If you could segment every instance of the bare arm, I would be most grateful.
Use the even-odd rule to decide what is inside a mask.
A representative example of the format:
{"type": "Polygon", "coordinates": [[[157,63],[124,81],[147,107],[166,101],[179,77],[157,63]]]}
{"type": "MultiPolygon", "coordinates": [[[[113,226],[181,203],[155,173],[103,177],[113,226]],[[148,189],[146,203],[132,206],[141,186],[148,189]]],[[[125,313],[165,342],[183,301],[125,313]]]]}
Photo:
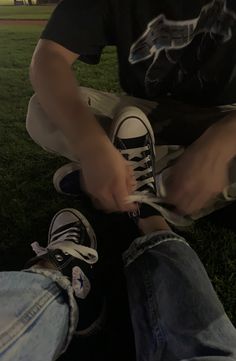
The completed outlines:
{"type": "Polygon", "coordinates": [[[167,180],[167,201],[172,204],[175,204],[180,211],[185,214],[196,214],[203,208],[208,206],[229,184],[229,167],[232,160],[236,155],[236,112],[232,112],[223,119],[214,124],[203,133],[201,137],[194,142],[184,153],[176,163],[170,170],[170,174],[167,180]]]}
{"type": "Polygon", "coordinates": [[[70,145],[72,154],[80,161],[86,190],[90,194],[91,198],[96,200],[105,211],[129,211],[135,209],[133,204],[127,205],[125,201],[132,190],[132,175],[125,160],[112,144],[107,136],[90,111],[86,104],[84,104],[79,94],[77,83],[71,67],[74,62],[79,56],[54,42],[46,40],[40,40],[35,50],[32,60],[30,71],[30,76],[32,84],[42,106],[49,116],[57,125],[62,131],[68,140],[70,145]]]}
{"type": "Polygon", "coordinates": [[[108,140],[105,133],[98,123],[93,115],[81,99],[79,94],[77,82],[71,67],[79,55],[71,52],[55,42],[47,40],[40,40],[33,55],[30,70],[30,78],[34,89],[43,107],[50,117],[58,126],[63,132],[69,141],[72,153],[79,158],[86,149],[87,144],[93,145],[95,140],[99,142],[100,139],[108,140]]]}

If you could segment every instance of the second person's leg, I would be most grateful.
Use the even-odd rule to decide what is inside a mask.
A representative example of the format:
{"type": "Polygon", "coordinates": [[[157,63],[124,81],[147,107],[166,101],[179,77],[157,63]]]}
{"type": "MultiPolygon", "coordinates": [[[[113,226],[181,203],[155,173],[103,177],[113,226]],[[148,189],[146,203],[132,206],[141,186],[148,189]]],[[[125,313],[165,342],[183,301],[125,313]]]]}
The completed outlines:
{"type": "Polygon", "coordinates": [[[139,227],[145,235],[135,240],[124,254],[124,260],[131,315],[136,345],[137,361],[154,361],[158,360],[169,361],[191,360],[198,361],[234,361],[236,357],[236,331],[226,314],[212,286],[208,276],[201,262],[196,254],[183,238],[172,232],[161,216],[154,216],[139,221],[139,227]]]}
{"type": "Polygon", "coordinates": [[[98,258],[96,237],[87,219],[77,209],[64,209],[57,213],[52,220],[49,231],[48,244],[45,248],[41,247],[35,242],[32,247],[38,256],[29,261],[25,270],[21,272],[0,272],[0,360],[5,361],[29,361],[51,361],[58,357],[67,347],[73,335],[88,336],[100,330],[104,321],[105,303],[99,276],[97,272],[97,262],[98,258]]]}

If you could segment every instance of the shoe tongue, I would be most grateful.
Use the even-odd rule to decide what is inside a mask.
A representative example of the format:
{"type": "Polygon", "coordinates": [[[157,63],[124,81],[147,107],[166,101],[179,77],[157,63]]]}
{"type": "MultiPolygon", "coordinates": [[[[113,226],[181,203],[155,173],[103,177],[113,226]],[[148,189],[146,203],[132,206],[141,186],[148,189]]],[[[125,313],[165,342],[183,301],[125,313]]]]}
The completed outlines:
{"type": "Polygon", "coordinates": [[[118,138],[122,147],[122,143],[125,147],[125,148],[129,149],[143,147],[145,145],[145,141],[146,135],[144,135],[139,137],[133,138],[126,138],[128,139],[122,138],[118,138]]]}

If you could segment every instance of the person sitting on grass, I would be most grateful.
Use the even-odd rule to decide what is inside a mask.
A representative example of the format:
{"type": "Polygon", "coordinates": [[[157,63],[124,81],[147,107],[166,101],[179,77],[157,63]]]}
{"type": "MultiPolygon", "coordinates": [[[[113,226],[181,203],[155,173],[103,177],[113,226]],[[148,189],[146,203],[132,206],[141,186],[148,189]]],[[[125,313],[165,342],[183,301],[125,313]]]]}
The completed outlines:
{"type": "MultiPolygon", "coordinates": [[[[153,133],[148,119],[143,115],[142,120],[126,117],[113,125],[113,142],[124,158],[132,158],[130,165],[134,173],[134,182],[139,190],[139,195],[143,200],[138,213],[131,215],[130,221],[134,220],[138,228],[140,236],[129,244],[123,254],[123,258],[135,344],[137,361],[154,361],[158,360],[169,361],[185,360],[212,361],[234,361],[236,357],[236,331],[226,314],[197,255],[184,238],[173,232],[159,211],[156,193],[155,174],[155,150],[153,133]]],[[[32,245],[37,256],[29,261],[24,270],[20,272],[0,272],[0,361],[52,361],[59,357],[66,349],[73,335],[85,337],[100,331],[104,324],[106,309],[101,280],[97,271],[99,242],[88,220],[79,210],[68,208],[60,211],[54,216],[49,229],[48,244],[45,248],[36,243],[32,245]]],[[[78,344],[78,361],[80,357],[78,344]]]]}
{"type": "MultiPolygon", "coordinates": [[[[73,185],[78,183],[77,172],[81,167],[86,190],[105,211],[134,211],[136,202],[126,203],[127,197],[133,194],[132,181],[133,175],[124,159],[114,146],[97,120],[101,119],[105,129],[110,128],[111,121],[124,107],[131,106],[126,116],[135,119],[140,116],[139,108],[147,115],[153,127],[157,143],[188,146],[184,152],[175,152],[171,146],[162,162],[162,169],[168,167],[168,171],[162,173],[163,185],[159,190],[165,204],[171,204],[176,213],[195,219],[235,199],[235,167],[236,141],[235,76],[236,2],[221,0],[184,0],[180,5],[173,1],[150,0],[146,1],[112,0],[96,1],[64,0],[59,3],[42,34],[34,53],[30,73],[31,81],[36,93],[30,101],[27,119],[27,129],[32,138],[44,148],[65,156],[74,162],[56,172],[56,187],[61,192],[79,194],[73,185]],[[84,88],[78,89],[76,79],[71,68],[77,59],[89,64],[98,63],[103,49],[108,45],[116,46],[118,58],[120,84],[126,94],[121,96],[84,88]],[[175,155],[181,155],[174,164],[175,155]]],[[[142,203],[141,199],[136,194],[136,201],[142,203]]]]}

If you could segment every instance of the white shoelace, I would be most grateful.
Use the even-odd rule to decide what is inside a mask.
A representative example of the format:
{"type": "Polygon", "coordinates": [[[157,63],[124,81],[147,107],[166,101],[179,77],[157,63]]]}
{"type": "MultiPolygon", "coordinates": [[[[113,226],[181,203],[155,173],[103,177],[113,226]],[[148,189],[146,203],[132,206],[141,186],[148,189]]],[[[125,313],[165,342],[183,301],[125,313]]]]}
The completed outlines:
{"type": "Polygon", "coordinates": [[[143,157],[143,152],[149,150],[149,146],[143,146],[145,147],[134,148],[125,150],[121,150],[121,154],[128,157],[127,158],[127,159],[132,167],[133,167],[135,178],[137,182],[137,190],[141,188],[143,186],[147,184],[148,184],[154,189],[153,183],[155,183],[154,177],[152,176],[151,176],[147,178],[147,176],[151,171],[152,173],[152,168],[150,167],[146,168],[147,162],[151,161],[150,155],[149,155],[144,158],[143,157]],[[146,177],[142,180],[137,180],[141,177],[146,177]],[[139,168],[145,168],[141,171],[136,169],[139,168]],[[139,159],[139,161],[134,161],[135,157],[139,159]]]}
{"type": "Polygon", "coordinates": [[[146,168],[147,162],[151,161],[150,155],[143,157],[143,152],[149,150],[149,146],[140,147],[125,150],[121,150],[121,154],[128,160],[134,171],[134,174],[137,185],[136,191],[127,199],[128,203],[134,202],[143,203],[153,203],[155,200],[155,204],[159,199],[153,195],[148,190],[139,191],[139,189],[145,185],[147,185],[154,190],[154,186],[155,180],[153,176],[154,175],[148,176],[148,174],[152,173],[152,167],[146,168]],[[139,168],[143,168],[143,170],[136,170],[139,168]],[[134,160],[135,158],[140,160],[134,160]],[[144,178],[141,181],[140,178],[144,178]]]}
{"type": "Polygon", "coordinates": [[[35,242],[31,244],[33,250],[37,256],[40,256],[47,253],[48,250],[54,250],[59,249],[66,255],[70,255],[76,258],[84,261],[89,264],[95,264],[98,260],[98,254],[96,250],[83,245],[74,243],[73,241],[78,242],[80,236],[78,227],[74,226],[57,234],[52,237],[52,242],[45,248],[40,246],[38,242],[35,242]],[[53,241],[56,237],[57,240],[53,241]]]}
{"type": "Polygon", "coordinates": [[[133,167],[135,179],[137,183],[136,191],[131,195],[127,199],[127,203],[137,203],[141,204],[144,203],[152,207],[162,214],[162,216],[170,222],[176,225],[182,226],[186,226],[191,225],[192,221],[168,209],[161,205],[163,203],[163,199],[157,195],[147,189],[140,191],[139,190],[142,186],[147,185],[155,191],[155,181],[154,176],[146,176],[150,173],[154,174],[153,173],[153,169],[150,167],[146,168],[147,162],[151,160],[149,155],[143,158],[143,152],[149,150],[149,146],[143,146],[145,147],[133,148],[134,149],[121,150],[121,154],[124,155],[129,162],[132,167],[133,167]],[[141,168],[139,167],[145,168],[141,171],[138,171],[137,168],[141,168]],[[140,176],[144,178],[143,180],[139,180],[140,176]],[[134,160],[135,158],[140,159],[135,161],[134,160]]]}

